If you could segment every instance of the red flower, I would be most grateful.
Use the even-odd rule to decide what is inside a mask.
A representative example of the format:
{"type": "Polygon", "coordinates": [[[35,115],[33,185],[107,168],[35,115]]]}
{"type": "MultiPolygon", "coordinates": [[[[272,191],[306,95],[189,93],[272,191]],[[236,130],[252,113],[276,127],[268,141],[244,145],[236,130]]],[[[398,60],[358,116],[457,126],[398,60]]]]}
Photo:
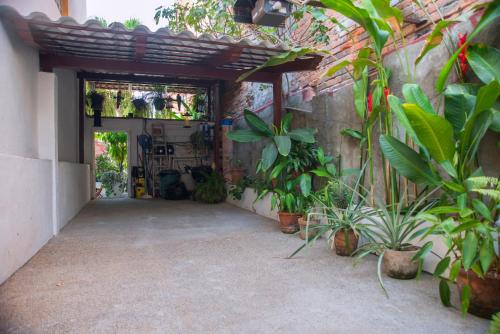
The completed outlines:
{"type": "Polygon", "coordinates": [[[388,99],[388,97],[390,94],[390,89],[386,87],[384,87],[384,93],[387,109],[388,107],[388,111],[390,111],[388,99]]]}
{"type": "Polygon", "coordinates": [[[373,108],[372,96],[372,92],[369,92],[367,100],[368,108],[368,112],[371,113],[373,108]]]}
{"type": "MultiPolygon", "coordinates": [[[[460,69],[463,75],[466,73],[468,69],[467,54],[467,46],[463,47],[463,48],[458,56],[459,59],[460,69]]],[[[467,34],[458,34],[458,48],[461,48],[466,42],[467,38],[467,34]]]]}

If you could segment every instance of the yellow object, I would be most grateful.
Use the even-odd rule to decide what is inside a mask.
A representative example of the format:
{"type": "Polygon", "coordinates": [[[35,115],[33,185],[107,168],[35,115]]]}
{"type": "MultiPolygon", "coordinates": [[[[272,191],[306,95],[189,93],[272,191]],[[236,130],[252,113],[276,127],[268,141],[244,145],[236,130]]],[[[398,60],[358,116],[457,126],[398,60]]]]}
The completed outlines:
{"type": "Polygon", "coordinates": [[[137,198],[141,198],[145,193],[145,188],[140,186],[136,186],[135,189],[135,197],[137,198]]]}
{"type": "Polygon", "coordinates": [[[145,181],[145,179],[143,178],[136,178],[135,183],[136,186],[140,186],[144,187],[145,181]]]}

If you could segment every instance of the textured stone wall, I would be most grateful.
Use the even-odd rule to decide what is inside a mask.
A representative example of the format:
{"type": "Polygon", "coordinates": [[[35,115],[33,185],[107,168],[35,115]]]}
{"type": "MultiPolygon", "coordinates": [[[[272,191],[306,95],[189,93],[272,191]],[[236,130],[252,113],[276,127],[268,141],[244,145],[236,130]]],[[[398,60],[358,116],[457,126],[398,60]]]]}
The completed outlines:
{"type": "MultiPolygon", "coordinates": [[[[294,113],[294,127],[311,127],[319,130],[318,135],[319,144],[329,153],[335,156],[341,154],[342,168],[359,167],[360,153],[357,142],[340,134],[343,128],[360,128],[360,121],[354,110],[352,83],[345,73],[339,73],[336,77],[327,79],[322,76],[326,68],[341,57],[354,57],[358,49],[366,43],[366,33],[359,33],[357,45],[343,38],[341,33],[331,40],[333,56],[325,58],[317,71],[311,72],[287,74],[283,76],[283,86],[285,97],[284,105],[288,111],[294,113]]],[[[233,128],[244,128],[245,126],[241,119],[241,113],[245,107],[256,112],[271,124],[272,120],[272,88],[262,89],[262,85],[249,83],[239,84],[226,83],[223,102],[225,112],[236,112],[236,120],[233,128]]],[[[415,69],[416,83],[420,84],[431,100],[435,107],[442,106],[441,98],[434,89],[434,83],[440,70],[449,57],[445,47],[441,45],[430,52],[415,69]]],[[[392,70],[390,88],[394,95],[401,96],[401,86],[408,81],[401,66],[400,58],[405,56],[402,47],[397,50],[389,46],[385,51],[385,65],[392,70]]],[[[489,133],[483,142],[480,151],[480,161],[490,175],[500,175],[500,151],[496,146],[496,142],[500,141],[500,136],[495,133],[489,133]]],[[[405,29],[410,31],[405,48],[410,64],[413,64],[423,45],[429,27],[406,24],[405,29]]],[[[233,156],[237,159],[241,159],[250,172],[254,170],[255,165],[260,155],[261,143],[244,144],[234,143],[233,148],[233,156]]],[[[443,1],[435,0],[447,16],[458,16],[464,8],[468,8],[475,1],[443,1]]],[[[498,33],[500,26],[499,22],[479,35],[476,40],[499,46],[500,42],[498,33]]],[[[471,31],[478,19],[478,14],[452,27],[453,34],[471,31]]],[[[398,1],[406,16],[423,17],[421,13],[414,8],[411,1],[398,1]]],[[[381,173],[380,154],[375,154],[375,170],[381,173]]],[[[376,189],[383,189],[383,179],[376,175],[376,189]]],[[[351,29],[358,31],[357,27],[351,23],[351,29]]],[[[431,13],[436,16],[436,11],[431,9],[431,13]]],[[[450,81],[457,80],[451,75],[450,81]]],[[[374,149],[378,151],[377,142],[374,149]]]]}

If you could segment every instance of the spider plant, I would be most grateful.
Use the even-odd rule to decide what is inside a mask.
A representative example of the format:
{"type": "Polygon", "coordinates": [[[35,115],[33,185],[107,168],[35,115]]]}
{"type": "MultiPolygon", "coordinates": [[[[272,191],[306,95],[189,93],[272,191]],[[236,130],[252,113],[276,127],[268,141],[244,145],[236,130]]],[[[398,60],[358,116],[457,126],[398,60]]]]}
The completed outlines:
{"type": "Polygon", "coordinates": [[[332,242],[338,232],[347,233],[350,229],[358,236],[368,237],[366,225],[362,221],[374,210],[364,207],[368,199],[354,189],[359,189],[364,167],[358,176],[354,186],[352,187],[340,179],[332,179],[320,190],[311,194],[315,206],[314,210],[309,210],[307,217],[306,235],[311,227],[319,232],[312,238],[306,238],[305,243],[292,253],[289,258],[294,256],[307,246],[313,244],[322,234],[328,234],[327,242],[332,242]],[[319,219],[320,223],[312,224],[310,222],[319,219]]]}
{"type": "Polygon", "coordinates": [[[425,233],[427,229],[423,227],[424,221],[416,217],[418,214],[427,210],[434,206],[437,201],[427,201],[430,197],[438,188],[427,193],[421,192],[409,206],[405,207],[406,197],[407,192],[403,191],[403,197],[397,204],[393,199],[390,205],[384,205],[379,200],[377,207],[374,211],[375,215],[365,215],[366,221],[365,230],[367,242],[356,251],[356,263],[368,254],[375,253],[379,255],[377,267],[377,274],[379,282],[383,290],[387,294],[382,278],[382,263],[386,250],[404,251],[413,245],[410,243],[419,236],[425,233]]]}

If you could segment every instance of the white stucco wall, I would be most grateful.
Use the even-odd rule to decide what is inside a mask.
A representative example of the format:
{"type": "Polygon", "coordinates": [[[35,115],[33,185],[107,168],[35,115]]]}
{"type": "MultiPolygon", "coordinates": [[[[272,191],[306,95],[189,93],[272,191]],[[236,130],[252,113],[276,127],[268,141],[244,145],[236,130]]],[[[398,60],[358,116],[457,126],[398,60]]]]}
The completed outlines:
{"type": "Polygon", "coordinates": [[[90,182],[90,169],[89,165],[66,162],[58,162],[58,230],[62,229],[70,220],[76,216],[83,207],[87,204],[90,199],[90,189],[88,186],[90,182]]]}
{"type": "Polygon", "coordinates": [[[48,160],[34,159],[8,155],[0,154],[0,175],[2,175],[2,190],[0,194],[0,284],[33,256],[52,236],[52,179],[51,175],[52,163],[48,160]]]}
{"type": "Polygon", "coordinates": [[[56,69],[55,72],[57,79],[57,110],[58,118],[57,127],[58,131],[57,135],[58,141],[58,160],[77,163],[79,158],[78,134],[78,83],[75,71],[63,69],[56,69]]]}
{"type": "MultiPolygon", "coordinates": [[[[76,160],[78,140],[77,133],[77,93],[74,72],[63,71],[59,74],[39,72],[38,51],[23,44],[15,32],[11,31],[0,22],[0,100],[2,104],[2,111],[0,115],[0,131],[4,137],[0,144],[0,172],[3,177],[3,190],[0,194],[0,284],[11,275],[27,261],[63,226],[77,213],[90,197],[89,185],[89,166],[69,163],[58,163],[59,144],[58,123],[63,132],[60,141],[65,143],[61,150],[62,157],[69,160],[76,160]],[[69,123],[68,128],[64,127],[64,123],[69,123]]],[[[6,4],[14,7],[23,14],[28,14],[34,11],[42,11],[55,20],[59,15],[54,0],[16,0],[10,1],[0,0],[0,4],[6,4]]]]}

